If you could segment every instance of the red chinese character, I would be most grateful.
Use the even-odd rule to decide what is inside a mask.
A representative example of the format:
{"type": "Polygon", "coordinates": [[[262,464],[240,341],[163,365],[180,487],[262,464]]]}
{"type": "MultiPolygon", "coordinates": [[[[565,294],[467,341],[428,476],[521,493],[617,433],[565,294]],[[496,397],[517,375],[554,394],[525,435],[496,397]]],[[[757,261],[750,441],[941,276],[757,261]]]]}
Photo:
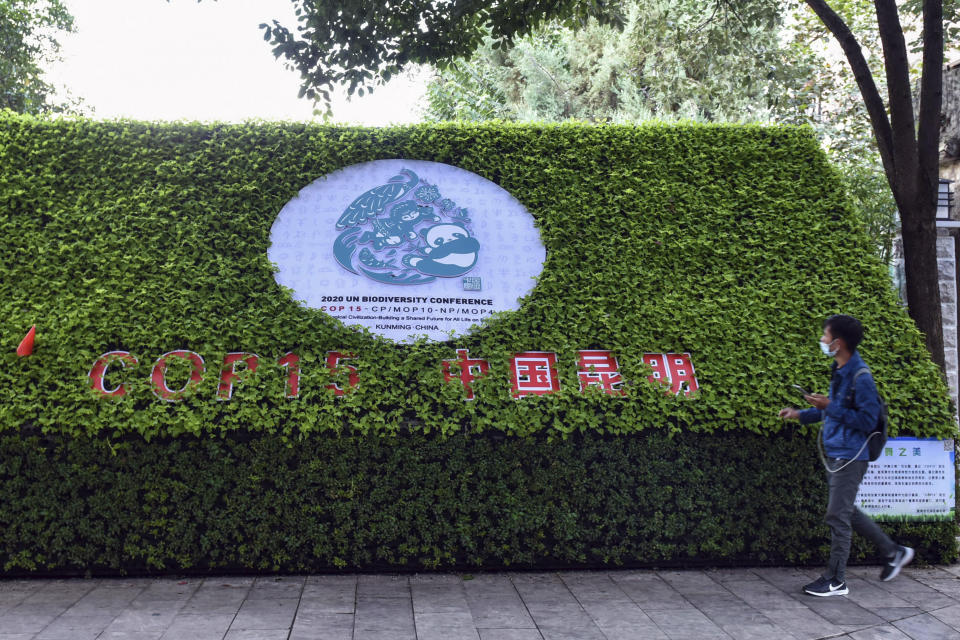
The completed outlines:
{"type": "Polygon", "coordinates": [[[648,353],[643,355],[642,359],[645,364],[651,367],[652,373],[647,377],[650,383],[669,385],[669,381],[670,377],[668,371],[664,354],[654,353],[648,353]]]}
{"type": "MultiPolygon", "coordinates": [[[[356,368],[351,365],[340,365],[340,361],[357,358],[354,354],[347,354],[337,351],[332,351],[327,353],[326,364],[332,376],[336,375],[338,369],[346,369],[348,373],[348,386],[352,388],[356,387],[358,383],[358,376],[356,368]]],[[[338,383],[332,382],[324,387],[334,391],[335,396],[342,396],[346,394],[348,390],[343,389],[338,383]]]]}
{"type": "Polygon", "coordinates": [[[685,395],[690,395],[699,389],[699,387],[689,353],[677,354],[669,353],[671,354],[665,354],[672,384],[671,391],[676,395],[683,389],[685,395]]]}
{"type": "Polygon", "coordinates": [[[511,378],[514,398],[520,398],[529,395],[540,395],[549,394],[559,390],[560,386],[555,366],[557,359],[556,353],[548,352],[522,352],[514,355],[511,359],[511,378]]]}
{"type": "Polygon", "coordinates": [[[456,349],[457,359],[443,360],[442,365],[445,383],[458,377],[466,391],[466,400],[474,400],[474,392],[471,386],[471,382],[481,377],[487,373],[489,369],[488,361],[481,359],[473,359],[469,358],[468,349],[456,349]],[[451,366],[455,366],[459,369],[459,373],[455,374],[451,372],[451,366]]]}
{"type": "Polygon", "coordinates": [[[578,355],[578,375],[581,393],[585,391],[589,385],[598,385],[606,394],[623,395],[622,380],[619,370],[618,363],[611,351],[601,350],[579,350],[578,355]]]}
{"type": "Polygon", "coordinates": [[[651,383],[657,383],[670,386],[670,393],[678,394],[682,389],[687,396],[699,389],[695,374],[689,353],[677,354],[669,353],[667,354],[643,354],[643,362],[652,368],[652,372],[648,379],[651,383]]]}

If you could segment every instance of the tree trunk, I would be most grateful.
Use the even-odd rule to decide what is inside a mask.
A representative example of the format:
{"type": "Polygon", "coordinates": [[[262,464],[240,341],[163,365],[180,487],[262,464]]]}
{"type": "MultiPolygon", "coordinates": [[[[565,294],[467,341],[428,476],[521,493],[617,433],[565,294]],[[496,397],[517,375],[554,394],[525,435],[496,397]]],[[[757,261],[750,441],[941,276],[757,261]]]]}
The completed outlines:
{"type": "Polygon", "coordinates": [[[908,300],[919,300],[916,310],[910,304],[910,314],[925,336],[928,349],[946,378],[946,369],[943,339],[941,302],[939,292],[939,273],[936,250],[936,213],[939,184],[939,141],[942,104],[943,56],[943,25],[942,4],[941,0],[923,0],[923,67],[921,75],[917,143],[916,199],[914,205],[918,210],[907,215],[901,213],[902,227],[906,228],[909,221],[912,238],[919,260],[913,260],[903,244],[908,300]],[[916,269],[912,278],[909,271],[911,267],[916,269]]]}
{"type": "Polygon", "coordinates": [[[942,11],[941,0],[923,0],[923,72],[921,82],[919,124],[914,117],[906,46],[895,0],[874,0],[883,49],[889,100],[889,117],[858,42],[846,24],[825,0],[805,0],[841,46],[853,72],[869,115],[887,178],[901,217],[908,313],[925,337],[926,345],[932,359],[946,376],[936,242],[936,223],[939,120],[940,116],[943,50],[942,11]]]}
{"type": "Polygon", "coordinates": [[[945,371],[944,348],[936,244],[937,233],[935,223],[935,211],[920,211],[925,208],[919,199],[911,205],[906,204],[901,207],[902,233],[907,302],[909,314],[925,337],[926,346],[934,362],[940,367],[941,371],[945,371]]]}

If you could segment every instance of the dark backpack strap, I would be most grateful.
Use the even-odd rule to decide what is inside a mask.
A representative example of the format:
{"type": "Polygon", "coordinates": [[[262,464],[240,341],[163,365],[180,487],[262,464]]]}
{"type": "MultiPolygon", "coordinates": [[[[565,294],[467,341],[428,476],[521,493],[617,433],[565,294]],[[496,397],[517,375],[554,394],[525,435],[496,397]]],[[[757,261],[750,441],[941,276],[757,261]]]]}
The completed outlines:
{"type": "Polygon", "coordinates": [[[854,408],[855,385],[858,378],[862,375],[869,372],[869,368],[863,367],[855,373],[848,392],[845,399],[845,404],[847,408],[854,408]]]}

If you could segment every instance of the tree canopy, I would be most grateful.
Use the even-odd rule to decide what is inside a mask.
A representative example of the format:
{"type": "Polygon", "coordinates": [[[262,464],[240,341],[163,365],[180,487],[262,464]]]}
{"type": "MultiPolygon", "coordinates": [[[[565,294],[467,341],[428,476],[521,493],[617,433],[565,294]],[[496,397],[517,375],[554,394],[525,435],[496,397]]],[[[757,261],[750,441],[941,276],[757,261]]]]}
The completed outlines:
{"type": "Polygon", "coordinates": [[[7,108],[22,113],[38,113],[63,111],[71,108],[67,104],[56,102],[52,99],[53,87],[44,79],[43,66],[56,58],[59,48],[58,36],[73,30],[73,18],[60,0],[0,0],[0,105],[0,109],[7,108]]]}
{"type": "MultiPolygon", "coordinates": [[[[939,128],[945,33],[955,36],[960,0],[909,0],[898,6],[895,0],[874,0],[871,13],[867,0],[804,0],[842,50],[867,116],[857,122],[869,122],[887,181],[902,220],[907,297],[911,316],[925,335],[932,357],[943,367],[944,359],[936,255],[936,215],[939,128]],[[920,53],[920,63],[912,69],[910,50],[920,53]],[[871,49],[873,42],[879,42],[879,56],[871,49]],[[856,19],[861,15],[870,16],[862,23],[856,19]]],[[[327,4],[306,0],[294,0],[299,23],[296,34],[277,22],[262,25],[265,39],[272,43],[275,54],[302,74],[301,95],[329,100],[329,91],[335,83],[360,96],[412,63],[431,63],[443,68],[460,58],[468,58],[489,38],[492,50],[508,47],[537,28],[550,23],[587,28],[591,17],[599,24],[627,25],[626,1],[580,0],[505,0],[495,3],[479,1],[396,0],[380,4],[356,0],[327,4]]],[[[713,0],[717,10],[728,10],[746,29],[777,20],[795,3],[776,0],[713,0]]]]}
{"type": "MultiPolygon", "coordinates": [[[[896,210],[870,130],[869,121],[850,70],[831,54],[819,20],[806,8],[795,3],[790,11],[749,22],[726,6],[689,0],[631,0],[623,4],[625,21],[622,25],[602,25],[593,19],[574,29],[555,22],[539,27],[507,49],[494,47],[490,38],[469,58],[454,61],[438,71],[427,87],[426,119],[480,121],[493,118],[520,121],[558,121],[570,118],[596,122],[640,122],[648,119],[771,122],[812,125],[840,170],[882,260],[889,261],[898,226],[896,210]]],[[[869,34],[871,11],[860,5],[850,8],[859,32],[869,34]]],[[[874,67],[883,58],[870,56],[874,67]]],[[[874,26],[871,44],[879,40],[874,26]]]]}
{"type": "MultiPolygon", "coordinates": [[[[602,25],[626,25],[629,3],[619,0],[510,0],[494,3],[483,0],[392,0],[382,3],[350,0],[334,3],[321,3],[314,0],[292,0],[299,24],[293,29],[275,20],[270,24],[262,24],[264,39],[271,43],[274,53],[302,75],[301,96],[328,99],[333,86],[345,86],[350,94],[362,95],[412,64],[446,65],[455,60],[471,56],[488,38],[494,49],[509,48],[520,38],[551,22],[570,27],[584,27],[591,18],[602,25]]],[[[777,18],[779,3],[775,0],[745,0],[737,3],[739,19],[748,27],[777,18]]],[[[733,7],[732,0],[717,0],[717,7],[733,7]]]]}
{"type": "Polygon", "coordinates": [[[592,19],[574,29],[555,22],[541,26],[506,50],[488,38],[472,57],[447,64],[429,86],[427,119],[483,119],[492,116],[521,120],[559,120],[573,118],[594,122],[633,122],[676,115],[703,120],[764,120],[785,94],[785,86],[800,86],[812,72],[810,65],[790,58],[778,42],[782,22],[776,14],[767,14],[747,25],[741,16],[724,7],[694,0],[631,0],[622,4],[624,22],[614,27],[592,19]]]}

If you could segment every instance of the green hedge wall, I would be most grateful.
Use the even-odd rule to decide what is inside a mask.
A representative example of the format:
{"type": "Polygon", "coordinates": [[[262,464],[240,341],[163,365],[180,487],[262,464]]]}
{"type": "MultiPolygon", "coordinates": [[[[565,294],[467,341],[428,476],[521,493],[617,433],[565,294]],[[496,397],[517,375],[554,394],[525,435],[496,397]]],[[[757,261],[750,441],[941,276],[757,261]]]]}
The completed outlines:
{"type": "Polygon", "coordinates": [[[794,400],[789,383],[825,391],[827,364],[816,345],[822,318],[837,311],[856,314],[868,328],[862,351],[891,407],[893,430],[928,436],[953,435],[945,388],[896,296],[813,136],[805,129],[719,126],[590,127],[586,126],[447,125],[384,129],[340,128],[291,124],[205,125],[34,119],[5,115],[0,122],[0,238],[4,260],[0,312],[3,318],[2,429],[31,424],[56,433],[161,436],[253,430],[294,438],[313,431],[391,433],[406,427],[441,432],[498,430],[514,434],[584,431],[627,434],[662,425],[704,432],[737,428],[767,434],[782,429],[775,410],[794,400]],[[548,254],[543,274],[521,308],[454,342],[401,347],[341,325],[323,313],[300,306],[274,280],[267,254],[270,228],[280,208],[306,184],[345,165],[395,156],[455,164],[496,182],[520,200],[536,218],[548,254]],[[149,388],[149,369],[158,356],[174,349],[196,350],[207,362],[207,376],[194,395],[177,404],[158,401],[149,388]],[[561,393],[517,402],[511,396],[506,361],[513,352],[525,350],[558,352],[561,393]],[[574,365],[577,349],[612,349],[631,385],[625,399],[579,394],[574,365]],[[643,352],[691,352],[702,391],[696,400],[668,397],[646,382],[643,352]],[[95,358],[110,350],[129,350],[141,365],[117,372],[112,384],[128,381],[132,392],[120,403],[94,399],[85,378],[95,358]],[[463,402],[460,388],[442,385],[441,360],[454,358],[458,346],[491,362],[477,402],[463,402]],[[218,363],[230,351],[258,352],[264,364],[228,403],[215,401],[218,363]],[[360,382],[357,392],[339,399],[326,389],[325,352],[342,349],[358,354],[360,382]],[[291,349],[302,357],[301,398],[285,399],[283,374],[271,363],[291,349]],[[38,326],[37,353],[21,361],[12,352],[33,323],[38,326]]]}
{"type": "MultiPolygon", "coordinates": [[[[0,437],[0,477],[6,498],[0,502],[0,554],[6,574],[55,572],[272,571],[290,572],[365,569],[443,569],[458,568],[806,564],[824,563],[829,554],[829,533],[822,521],[827,489],[811,441],[799,434],[766,437],[750,433],[674,434],[652,429],[631,438],[581,433],[562,440],[467,434],[445,437],[415,433],[377,438],[320,434],[290,448],[274,437],[177,438],[149,443],[137,438],[110,448],[102,439],[0,437]]],[[[949,562],[957,557],[953,522],[883,524],[899,541],[916,547],[920,562],[949,562]]],[[[857,536],[850,562],[877,562],[876,551],[857,536]]]]}
{"type": "MultiPolygon", "coordinates": [[[[716,533],[739,517],[731,499],[747,503],[782,499],[783,486],[801,485],[814,515],[823,499],[811,467],[771,464],[771,493],[727,495],[696,526],[703,539],[684,543],[690,524],[684,515],[638,510],[618,543],[607,530],[607,501],[619,500],[614,481],[582,511],[562,517],[493,476],[477,484],[477,524],[451,532],[423,506],[415,484],[384,482],[370,486],[370,501],[342,485],[331,450],[345,446],[350,464],[370,470],[364,455],[380,455],[424,483],[431,466],[416,456],[423,447],[457,459],[457,478],[509,469],[532,482],[577,441],[610,457],[635,455],[631,466],[599,465],[604,478],[631,474],[647,494],[682,485],[636,448],[656,442],[680,458],[710,459],[713,447],[751,446],[752,461],[766,470],[766,449],[811,443],[814,430],[780,423],[775,412],[796,400],[788,384],[825,391],[829,364],[816,345],[823,317],[840,311],[860,316],[868,330],[861,350],[890,406],[892,434],[950,438],[955,435],[946,389],[823,154],[809,129],[742,126],[430,125],[377,129],[274,123],[224,124],[113,122],[37,119],[0,112],[0,313],[5,329],[0,337],[0,431],[12,456],[48,461],[29,490],[19,479],[33,476],[6,458],[3,528],[7,569],[90,567],[244,567],[264,569],[333,566],[573,563],[808,559],[809,522],[782,520],[764,541],[722,542],[716,533]],[[518,311],[489,319],[471,334],[446,343],[395,345],[298,304],[275,280],[267,255],[270,227],[283,205],[314,179],[354,163],[397,157],[450,163],[489,179],[513,194],[533,214],[548,254],[542,275],[518,311]],[[245,474],[234,486],[251,491],[276,474],[329,488],[290,499],[295,520],[277,517],[263,496],[222,493],[217,474],[197,471],[192,511],[177,507],[178,474],[193,473],[183,460],[223,470],[234,457],[245,474]],[[206,360],[206,377],[182,402],[161,402],[150,392],[149,369],[160,355],[175,349],[195,350],[206,360]],[[561,392],[517,401],[510,396],[508,357],[526,349],[558,352],[561,392]],[[701,389],[695,398],[669,396],[648,382],[643,353],[690,351],[701,389]],[[623,397],[578,393],[576,350],[610,348],[618,358],[629,392],[623,397]],[[461,347],[491,362],[490,375],[474,383],[477,399],[466,403],[458,385],[444,385],[439,364],[461,347]],[[138,367],[111,369],[110,384],[128,383],[131,392],[118,401],[96,398],[86,376],[98,355],[125,350],[140,359],[138,367]],[[262,364],[225,403],[215,400],[219,363],[231,351],[256,352],[262,364]],[[99,523],[91,507],[111,514],[108,490],[85,486],[85,476],[115,469],[116,483],[141,510],[115,524],[99,523]],[[355,352],[360,382],[354,393],[335,398],[323,357],[331,349],[355,352]],[[49,514],[31,511],[31,502],[57,495],[78,512],[60,521],[49,554],[32,546],[49,514]],[[300,398],[288,400],[277,358],[293,349],[301,358],[300,398]],[[30,325],[38,325],[35,354],[18,359],[15,347],[30,325]],[[229,527],[182,520],[224,511],[236,510],[229,527]],[[323,527],[301,531],[295,523],[312,509],[323,527]],[[660,547],[640,549],[655,524],[660,547]],[[51,450],[35,449],[37,436],[58,443],[51,450]],[[122,466],[139,457],[150,475],[122,466]],[[369,503],[393,516],[363,515],[369,503]],[[543,461],[527,468],[521,450],[543,461]],[[507,438],[487,451],[488,435],[507,438]]],[[[955,553],[941,524],[916,525],[936,558],[955,553]]],[[[587,481],[560,477],[554,490],[588,491],[587,481]]],[[[449,503],[469,515],[471,507],[459,498],[449,503]]],[[[170,378],[186,380],[187,372],[173,368],[170,378]]]]}

